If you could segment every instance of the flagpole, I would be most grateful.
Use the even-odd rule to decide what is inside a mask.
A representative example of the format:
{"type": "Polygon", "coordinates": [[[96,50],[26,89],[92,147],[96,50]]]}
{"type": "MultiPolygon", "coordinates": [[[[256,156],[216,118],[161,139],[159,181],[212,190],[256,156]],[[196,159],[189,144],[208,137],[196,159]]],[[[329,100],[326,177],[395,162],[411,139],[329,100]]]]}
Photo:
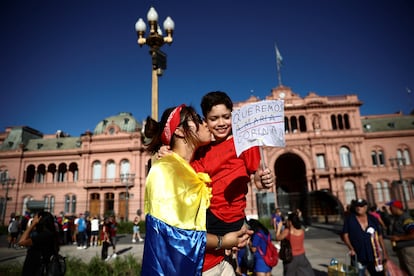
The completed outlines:
{"type": "Polygon", "coordinates": [[[275,50],[276,58],[277,70],[278,80],[279,86],[282,86],[281,69],[282,56],[281,55],[275,42],[275,50]]]}

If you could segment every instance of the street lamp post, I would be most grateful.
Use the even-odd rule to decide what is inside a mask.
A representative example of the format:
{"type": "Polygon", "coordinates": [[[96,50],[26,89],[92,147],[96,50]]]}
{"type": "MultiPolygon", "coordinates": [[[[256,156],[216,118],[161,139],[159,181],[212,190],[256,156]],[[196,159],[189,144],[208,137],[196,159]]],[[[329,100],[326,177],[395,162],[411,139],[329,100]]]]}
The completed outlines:
{"type": "Polygon", "coordinates": [[[405,194],[405,184],[403,179],[401,170],[402,168],[405,164],[405,158],[401,157],[396,157],[394,158],[390,158],[391,165],[392,167],[396,166],[397,168],[399,177],[399,181],[402,186],[403,192],[402,194],[404,202],[405,208],[405,210],[408,210],[408,205],[407,200],[405,194]]]}
{"type": "Polygon", "coordinates": [[[4,178],[6,179],[2,179],[1,182],[3,189],[7,190],[6,191],[3,207],[2,214],[2,224],[4,227],[5,223],[5,218],[7,206],[7,203],[9,199],[8,196],[9,189],[12,188],[15,183],[15,179],[13,178],[4,178]]]}
{"type": "Polygon", "coordinates": [[[149,25],[149,33],[147,37],[144,37],[146,30],[146,25],[142,18],[139,18],[135,25],[135,27],[138,37],[137,43],[141,46],[145,44],[151,48],[149,52],[152,58],[152,118],[158,121],[158,78],[166,68],[167,55],[159,49],[166,43],[170,45],[174,41],[172,36],[174,28],[174,22],[168,15],[163,24],[164,29],[167,34],[164,38],[161,28],[158,24],[158,15],[155,9],[152,6],[147,13],[147,18],[149,25]]]}
{"type": "Polygon", "coordinates": [[[130,184],[133,184],[135,176],[135,174],[131,173],[122,173],[120,176],[122,183],[125,183],[126,190],[125,199],[125,221],[128,221],[129,211],[129,188],[130,184]]]}

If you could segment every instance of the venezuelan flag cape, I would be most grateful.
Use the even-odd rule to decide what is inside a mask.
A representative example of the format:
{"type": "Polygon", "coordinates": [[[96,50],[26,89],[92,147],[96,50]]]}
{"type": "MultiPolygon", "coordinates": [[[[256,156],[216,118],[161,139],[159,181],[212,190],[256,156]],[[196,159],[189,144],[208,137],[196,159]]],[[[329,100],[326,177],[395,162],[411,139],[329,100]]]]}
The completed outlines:
{"type": "Polygon", "coordinates": [[[211,190],[206,184],[212,181],[206,173],[196,173],[190,164],[174,153],[154,162],[147,177],[146,184],[144,208],[146,216],[146,230],[142,268],[142,275],[201,275],[206,245],[206,211],[210,204],[211,190]]]}

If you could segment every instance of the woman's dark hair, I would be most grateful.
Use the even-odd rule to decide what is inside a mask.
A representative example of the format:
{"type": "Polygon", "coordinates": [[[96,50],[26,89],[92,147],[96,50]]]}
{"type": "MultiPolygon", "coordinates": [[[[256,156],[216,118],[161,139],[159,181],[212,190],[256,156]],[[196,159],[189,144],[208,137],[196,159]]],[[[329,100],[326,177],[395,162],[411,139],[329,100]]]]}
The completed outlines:
{"type": "MultiPolygon", "coordinates": [[[[169,108],[164,111],[160,122],[156,121],[150,117],[147,117],[144,133],[144,137],[151,139],[151,140],[147,146],[147,150],[152,153],[156,153],[160,148],[163,144],[161,140],[161,135],[167,122],[168,118],[171,113],[175,108],[174,106],[173,108],[169,108]]],[[[180,116],[180,122],[179,126],[182,126],[184,133],[184,137],[180,137],[189,142],[193,145],[198,141],[198,138],[189,126],[188,121],[192,121],[195,123],[197,131],[199,129],[199,125],[202,124],[202,120],[193,107],[189,106],[185,106],[181,109],[180,116]]],[[[170,147],[174,148],[176,137],[174,133],[171,138],[170,147]]]]}
{"type": "Polygon", "coordinates": [[[249,219],[248,224],[250,227],[254,232],[255,233],[261,230],[267,235],[269,234],[269,230],[259,221],[255,219],[249,219]]]}
{"type": "Polygon", "coordinates": [[[55,239],[54,244],[55,248],[54,248],[56,253],[59,252],[59,234],[57,228],[55,217],[49,212],[44,211],[40,211],[36,213],[39,218],[39,222],[36,225],[36,230],[37,232],[41,232],[45,231],[53,233],[54,239],[55,239]]]}
{"type": "Polygon", "coordinates": [[[224,92],[220,91],[212,91],[214,92],[210,92],[203,96],[200,106],[201,106],[202,112],[204,117],[207,117],[207,114],[211,111],[212,107],[220,104],[224,104],[231,112],[233,109],[233,103],[229,96],[224,92]]]}
{"type": "Polygon", "coordinates": [[[293,212],[288,215],[288,221],[290,221],[292,223],[293,227],[297,229],[301,229],[302,224],[301,223],[300,219],[297,213],[295,212],[293,212]]]}

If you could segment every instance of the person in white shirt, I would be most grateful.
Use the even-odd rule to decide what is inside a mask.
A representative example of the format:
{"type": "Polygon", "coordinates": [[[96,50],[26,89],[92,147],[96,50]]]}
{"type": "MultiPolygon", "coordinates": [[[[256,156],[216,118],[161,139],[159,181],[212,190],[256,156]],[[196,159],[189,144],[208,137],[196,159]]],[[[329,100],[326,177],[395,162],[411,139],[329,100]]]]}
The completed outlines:
{"type": "Polygon", "coordinates": [[[99,218],[98,220],[97,216],[94,216],[92,220],[91,221],[91,234],[90,245],[91,247],[94,246],[96,247],[98,244],[99,224],[100,226],[99,218]]]}

